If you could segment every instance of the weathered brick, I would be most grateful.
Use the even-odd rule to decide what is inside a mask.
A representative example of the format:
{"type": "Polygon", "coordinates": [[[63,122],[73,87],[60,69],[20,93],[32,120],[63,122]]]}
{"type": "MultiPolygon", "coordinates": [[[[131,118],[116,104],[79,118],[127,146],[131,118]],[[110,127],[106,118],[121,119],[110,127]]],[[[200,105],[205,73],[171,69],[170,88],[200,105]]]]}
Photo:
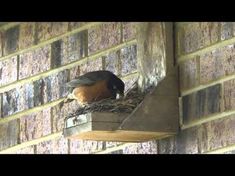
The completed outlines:
{"type": "Polygon", "coordinates": [[[62,137],[54,141],[53,152],[53,153],[58,154],[68,154],[68,139],[62,137]]]}
{"type": "Polygon", "coordinates": [[[104,56],[105,62],[105,67],[104,65],[105,70],[111,71],[112,72],[117,75],[118,75],[118,70],[119,58],[120,60],[119,55],[119,53],[117,52],[114,52],[110,53],[108,55],[104,56]]]}
{"type": "Polygon", "coordinates": [[[224,74],[225,75],[230,75],[235,73],[235,66],[234,68],[235,62],[235,45],[233,44],[234,45],[229,45],[225,47],[223,47],[221,52],[223,53],[221,55],[224,57],[221,57],[222,59],[224,74]]]}
{"type": "Polygon", "coordinates": [[[62,137],[52,140],[42,142],[37,145],[36,150],[37,148],[36,153],[39,154],[68,154],[68,140],[62,137]]]}
{"type": "Polygon", "coordinates": [[[53,120],[52,124],[53,126],[53,132],[55,132],[62,131],[64,127],[65,118],[68,117],[69,114],[73,113],[80,107],[78,103],[76,102],[78,101],[72,101],[72,102],[64,104],[62,105],[64,106],[59,105],[52,107],[51,112],[53,120]]]}
{"type": "Polygon", "coordinates": [[[121,49],[120,54],[121,64],[122,62],[121,67],[121,74],[124,75],[131,73],[137,70],[137,46],[135,45],[131,45],[133,46],[126,47],[121,49]]]}
{"type": "Polygon", "coordinates": [[[166,138],[163,139],[159,140],[158,141],[158,153],[161,154],[175,154],[176,152],[176,144],[175,137],[170,137],[166,138]]]}
{"type": "Polygon", "coordinates": [[[110,153],[108,154],[123,154],[123,150],[121,149],[122,150],[117,150],[110,153]]]}
{"type": "Polygon", "coordinates": [[[181,91],[184,90],[192,88],[198,85],[199,83],[199,78],[198,80],[199,74],[199,67],[198,69],[199,64],[196,64],[199,62],[198,58],[194,58],[192,59],[191,59],[182,63],[180,66],[180,85],[181,91]]]}
{"type": "Polygon", "coordinates": [[[61,64],[64,65],[80,59],[86,56],[87,52],[87,31],[83,31],[69,36],[62,40],[61,51],[62,58],[61,59],[61,64]]]}
{"type": "Polygon", "coordinates": [[[149,141],[147,142],[139,143],[128,146],[123,149],[123,154],[157,154],[157,142],[155,141],[149,141]]]}
{"type": "Polygon", "coordinates": [[[98,58],[94,60],[89,60],[85,63],[80,66],[80,74],[82,75],[88,72],[102,70],[102,58],[100,58],[102,57],[98,58]]]}
{"type": "Polygon", "coordinates": [[[20,117],[20,141],[21,143],[35,139],[51,134],[52,131],[51,126],[51,121],[50,108],[48,108],[42,111],[25,116],[24,115],[21,119],[20,117]]]}
{"type": "Polygon", "coordinates": [[[92,153],[103,150],[104,142],[102,141],[94,141],[78,140],[70,140],[70,153],[73,154],[87,154],[92,153]]]}
{"type": "Polygon", "coordinates": [[[102,50],[111,47],[120,43],[121,39],[120,23],[115,22],[113,23],[105,23],[99,26],[88,30],[88,53],[89,55],[100,50],[102,50]]]}
{"type": "Polygon", "coordinates": [[[53,146],[54,148],[53,144],[53,140],[48,140],[50,141],[45,141],[40,143],[36,145],[36,154],[52,154],[53,152],[53,146]]]}
{"type": "Polygon", "coordinates": [[[68,31],[68,22],[38,22],[37,25],[37,31],[38,37],[37,35],[38,42],[39,42],[50,39],[52,38],[60,35],[63,34],[68,31]]]}
{"type": "Polygon", "coordinates": [[[34,92],[33,90],[34,94],[34,101],[33,99],[34,105],[35,107],[40,105],[44,104],[43,100],[44,102],[43,93],[45,92],[43,92],[45,85],[45,81],[44,83],[43,79],[39,79],[41,80],[34,81],[33,84],[34,92]]]}
{"type": "Polygon", "coordinates": [[[77,66],[70,69],[70,75],[69,80],[71,80],[77,78],[80,74],[80,66],[77,66]]]}
{"type": "Polygon", "coordinates": [[[19,49],[22,49],[27,48],[31,46],[35,43],[35,23],[31,22],[26,22],[28,23],[23,23],[20,25],[19,40],[19,49]]]}
{"type": "Polygon", "coordinates": [[[221,40],[225,40],[231,38],[233,35],[233,25],[235,25],[231,22],[221,22],[221,40]]]}
{"type": "Polygon", "coordinates": [[[183,123],[186,124],[192,121],[202,117],[208,115],[215,113],[220,112],[221,108],[220,106],[221,100],[221,86],[222,85],[219,84],[215,85],[199,91],[195,93],[193,93],[183,97],[182,99],[183,107],[183,123]]]}
{"type": "Polygon", "coordinates": [[[19,111],[24,110],[34,107],[34,89],[33,84],[26,84],[16,89],[17,90],[19,90],[19,100],[18,109],[21,110],[19,111]]]}
{"type": "Polygon", "coordinates": [[[4,56],[3,55],[3,33],[4,32],[0,31],[0,57],[4,56]]]}
{"type": "Polygon", "coordinates": [[[67,83],[69,75],[68,74],[68,70],[64,70],[56,74],[54,74],[50,76],[43,79],[43,91],[42,89],[43,97],[43,102],[45,103],[56,100],[57,99],[61,98],[67,95],[67,91],[65,85],[65,83],[67,83]]]}
{"type": "Polygon", "coordinates": [[[235,86],[235,80],[231,80],[224,82],[224,95],[223,100],[224,98],[224,104],[226,112],[228,110],[230,110],[235,109],[235,88],[234,90],[235,86]]]}
{"type": "Polygon", "coordinates": [[[17,56],[15,56],[13,57],[3,61],[0,61],[0,84],[1,86],[4,85],[8,84],[17,80],[17,56]]]}
{"type": "Polygon", "coordinates": [[[126,41],[132,39],[136,37],[136,27],[137,23],[133,22],[124,22],[122,23],[123,25],[123,40],[126,41]]]}
{"type": "Polygon", "coordinates": [[[7,55],[17,51],[19,47],[19,26],[14,26],[16,27],[11,28],[6,31],[5,32],[3,38],[3,43],[4,41],[3,48],[3,55],[7,55]]]}
{"type": "Polygon", "coordinates": [[[62,54],[62,42],[63,41],[59,40],[54,42],[51,44],[51,68],[56,68],[60,66],[61,66],[62,54]]]}
{"type": "Polygon", "coordinates": [[[222,58],[222,53],[219,49],[209,53],[207,53],[201,56],[200,61],[200,81],[202,84],[205,83],[209,82],[213,80],[217,79],[223,75],[224,75],[223,65],[222,61],[223,62],[221,58],[222,58]]]}
{"type": "Polygon", "coordinates": [[[81,27],[88,23],[89,22],[69,22],[69,30],[73,30],[77,28],[81,27]]]}
{"type": "Polygon", "coordinates": [[[217,49],[209,53],[204,54],[200,56],[200,81],[203,85],[203,83],[207,83],[214,80],[226,75],[230,75],[234,73],[235,73],[235,66],[234,68],[235,60],[235,52],[234,45],[229,45],[222,48],[217,49]]]}
{"type": "Polygon", "coordinates": [[[198,127],[194,127],[192,128],[191,128],[184,130],[177,134],[175,141],[176,143],[176,151],[174,151],[178,154],[194,154],[199,152],[198,149],[199,146],[198,141],[198,127]]]}
{"type": "Polygon", "coordinates": [[[30,146],[29,146],[16,151],[14,154],[34,154],[34,145],[30,146]]]}
{"type": "Polygon", "coordinates": [[[183,34],[181,38],[178,39],[183,41],[177,42],[183,46],[180,46],[181,50],[181,54],[185,53],[189,53],[205,47],[210,45],[218,41],[220,37],[219,29],[219,25],[218,23],[210,22],[196,22],[192,23],[188,23],[183,26],[182,29],[179,29],[179,32],[182,32],[183,34]]]}
{"type": "Polygon", "coordinates": [[[19,69],[19,79],[22,79],[27,77],[32,76],[50,69],[50,46],[48,45],[41,48],[36,49],[23,54],[20,54],[19,69]]]}
{"type": "Polygon", "coordinates": [[[235,116],[233,115],[229,116],[224,118],[209,122],[210,123],[203,124],[203,126],[205,130],[206,136],[202,142],[203,143],[202,147],[202,151],[204,152],[220,148],[235,144],[235,134],[234,130],[235,126],[235,116]]]}
{"type": "Polygon", "coordinates": [[[2,103],[3,101],[2,108],[2,117],[4,117],[12,114],[19,111],[20,110],[19,107],[19,101],[20,103],[19,99],[20,95],[19,91],[16,90],[18,89],[13,89],[7,92],[3,93],[3,97],[1,98],[3,98],[2,103]]]}
{"type": "Polygon", "coordinates": [[[17,120],[12,120],[12,121],[0,125],[0,150],[2,150],[8,148],[12,146],[17,145],[18,141],[19,131],[19,121],[17,120]]]}

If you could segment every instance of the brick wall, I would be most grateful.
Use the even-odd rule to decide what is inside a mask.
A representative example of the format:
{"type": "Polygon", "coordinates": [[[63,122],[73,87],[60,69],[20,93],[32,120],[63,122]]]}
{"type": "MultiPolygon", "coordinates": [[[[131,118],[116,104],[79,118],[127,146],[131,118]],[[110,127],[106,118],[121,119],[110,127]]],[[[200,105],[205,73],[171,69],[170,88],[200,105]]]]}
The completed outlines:
{"type": "Polygon", "coordinates": [[[112,71],[123,79],[128,89],[136,79],[138,75],[137,68],[137,56],[136,27],[137,23],[127,22],[101,23],[68,22],[52,23],[13,23],[0,26],[0,104],[0,153],[33,153],[37,154],[44,153],[96,153],[129,154],[139,153],[143,154],[172,153],[234,153],[235,147],[235,91],[235,51],[234,46],[235,40],[234,23],[225,22],[175,23],[175,60],[179,67],[180,83],[180,119],[181,131],[175,136],[159,140],[154,140],[141,143],[134,143],[84,141],[80,140],[76,141],[66,139],[62,137],[62,131],[65,116],[77,108],[76,101],[62,107],[58,105],[67,92],[62,85],[69,80],[74,78],[78,75],[91,71],[105,69],[112,71]]]}
{"type": "Polygon", "coordinates": [[[67,93],[63,85],[68,81],[80,75],[90,71],[106,69],[112,71],[123,79],[126,84],[127,89],[131,87],[138,75],[137,70],[137,45],[135,39],[135,23],[118,22],[112,23],[56,22],[9,23],[0,27],[0,97],[1,102],[0,127],[0,153],[33,153],[37,154],[46,153],[91,153],[104,150],[108,148],[120,145],[122,143],[110,142],[82,141],[74,141],[63,138],[62,134],[62,130],[64,126],[64,117],[78,108],[75,101],[60,107],[59,103],[63,100],[67,93]]]}

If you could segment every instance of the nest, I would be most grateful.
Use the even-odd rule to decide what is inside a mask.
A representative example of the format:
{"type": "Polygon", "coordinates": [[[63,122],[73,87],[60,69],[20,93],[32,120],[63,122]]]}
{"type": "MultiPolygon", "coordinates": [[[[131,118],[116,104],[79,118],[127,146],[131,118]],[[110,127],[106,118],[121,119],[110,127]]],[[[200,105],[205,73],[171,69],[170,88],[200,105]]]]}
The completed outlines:
{"type": "Polygon", "coordinates": [[[89,113],[94,112],[102,112],[121,113],[131,113],[142,101],[144,99],[145,93],[141,93],[138,89],[136,82],[135,84],[133,84],[132,88],[128,90],[126,94],[123,98],[115,99],[106,99],[88,104],[84,107],[81,107],[78,109],[73,113],[69,115],[66,119],[72,117],[78,116],[80,115],[89,113]]]}

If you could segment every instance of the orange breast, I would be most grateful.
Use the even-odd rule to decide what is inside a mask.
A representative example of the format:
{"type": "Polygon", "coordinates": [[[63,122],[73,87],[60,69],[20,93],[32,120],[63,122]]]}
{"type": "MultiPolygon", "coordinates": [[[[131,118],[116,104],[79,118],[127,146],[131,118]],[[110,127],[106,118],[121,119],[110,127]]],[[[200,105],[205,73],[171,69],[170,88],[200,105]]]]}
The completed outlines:
{"type": "Polygon", "coordinates": [[[105,80],[97,82],[93,85],[89,86],[82,86],[74,89],[74,94],[79,102],[83,104],[85,103],[89,103],[111,97],[111,94],[107,87],[107,82],[105,80]]]}

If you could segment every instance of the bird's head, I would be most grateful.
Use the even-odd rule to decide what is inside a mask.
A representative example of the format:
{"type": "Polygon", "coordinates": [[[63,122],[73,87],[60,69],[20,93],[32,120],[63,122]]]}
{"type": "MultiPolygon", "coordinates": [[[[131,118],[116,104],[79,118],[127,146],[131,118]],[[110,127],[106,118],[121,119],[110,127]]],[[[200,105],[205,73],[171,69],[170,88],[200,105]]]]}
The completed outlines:
{"type": "Polygon", "coordinates": [[[125,86],[124,82],[115,75],[113,75],[110,80],[111,88],[115,94],[116,97],[116,94],[119,94],[120,97],[123,97],[124,96],[124,92],[125,86]]]}

